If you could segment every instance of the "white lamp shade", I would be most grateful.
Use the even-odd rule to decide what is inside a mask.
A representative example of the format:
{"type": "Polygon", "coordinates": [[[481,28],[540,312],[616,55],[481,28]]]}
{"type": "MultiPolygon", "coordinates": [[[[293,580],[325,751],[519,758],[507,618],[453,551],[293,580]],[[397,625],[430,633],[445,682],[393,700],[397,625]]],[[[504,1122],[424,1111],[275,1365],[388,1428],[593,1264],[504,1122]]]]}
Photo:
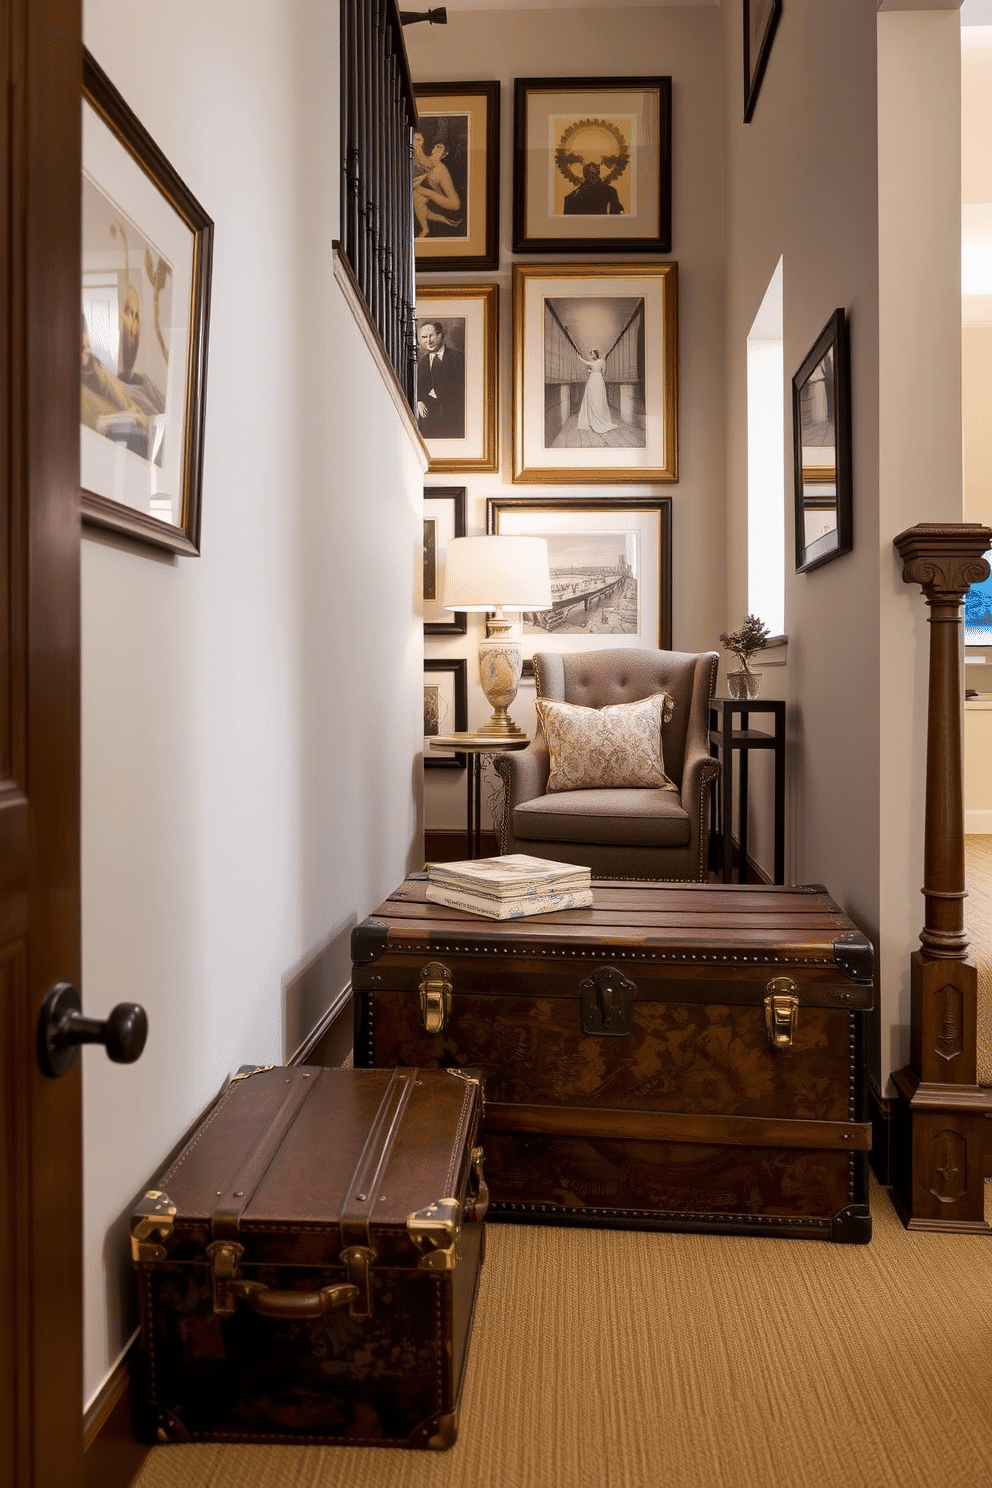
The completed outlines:
{"type": "Polygon", "coordinates": [[[452,538],[446,546],[443,609],[466,611],[487,611],[497,609],[537,610],[550,608],[552,603],[547,541],[541,537],[486,535],[452,538]]]}

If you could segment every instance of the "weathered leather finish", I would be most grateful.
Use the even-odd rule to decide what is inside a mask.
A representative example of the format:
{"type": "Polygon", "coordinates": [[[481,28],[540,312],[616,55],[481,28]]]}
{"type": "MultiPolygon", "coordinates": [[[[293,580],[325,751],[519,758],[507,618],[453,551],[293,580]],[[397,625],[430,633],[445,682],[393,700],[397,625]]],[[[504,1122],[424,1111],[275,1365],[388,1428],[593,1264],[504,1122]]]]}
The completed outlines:
{"type": "Polygon", "coordinates": [[[176,1210],[174,1220],[149,1236],[138,1263],[143,1378],[138,1394],[139,1428],[148,1440],[383,1445],[438,1449],[453,1444],[483,1248],[484,1199],[471,1163],[482,1115],[479,1081],[440,1070],[272,1068],[235,1077],[176,1159],[152,1184],[176,1210]],[[424,1267],[424,1245],[407,1227],[410,1214],[451,1199],[462,1224],[449,1269],[424,1267]],[[230,1273],[218,1287],[218,1266],[230,1273]]]}

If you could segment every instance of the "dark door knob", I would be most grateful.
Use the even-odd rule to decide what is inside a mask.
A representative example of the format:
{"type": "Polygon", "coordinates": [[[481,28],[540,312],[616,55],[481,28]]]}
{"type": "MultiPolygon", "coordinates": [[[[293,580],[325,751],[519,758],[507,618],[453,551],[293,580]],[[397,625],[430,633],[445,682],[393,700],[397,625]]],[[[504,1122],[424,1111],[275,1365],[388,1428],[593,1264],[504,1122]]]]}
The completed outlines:
{"type": "Polygon", "coordinates": [[[38,1057],[42,1072],[54,1079],[67,1073],[75,1061],[80,1043],[99,1043],[105,1046],[109,1058],[114,1062],[129,1063],[136,1061],[143,1051],[147,1035],[147,1015],[141,1005],[122,1002],[113,1008],[105,1022],[82,1016],[79,992],[69,983],[58,983],[50,990],[42,1006],[38,1027],[38,1057]]]}

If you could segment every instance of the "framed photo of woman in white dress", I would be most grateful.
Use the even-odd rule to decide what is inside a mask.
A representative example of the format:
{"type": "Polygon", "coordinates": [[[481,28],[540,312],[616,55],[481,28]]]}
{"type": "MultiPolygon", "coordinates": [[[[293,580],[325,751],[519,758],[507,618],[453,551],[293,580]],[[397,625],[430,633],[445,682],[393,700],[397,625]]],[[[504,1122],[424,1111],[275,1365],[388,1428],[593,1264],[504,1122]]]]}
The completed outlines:
{"type": "Polygon", "coordinates": [[[514,385],[513,481],[538,483],[677,481],[678,475],[677,264],[667,263],[514,266],[513,286],[514,385]]]}

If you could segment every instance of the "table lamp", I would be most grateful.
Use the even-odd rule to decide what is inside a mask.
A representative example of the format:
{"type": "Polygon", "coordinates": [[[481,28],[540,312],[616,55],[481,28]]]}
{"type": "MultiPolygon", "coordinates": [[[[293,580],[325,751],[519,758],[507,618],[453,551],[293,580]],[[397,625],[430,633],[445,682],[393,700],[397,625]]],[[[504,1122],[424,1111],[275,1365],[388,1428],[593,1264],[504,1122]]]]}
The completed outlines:
{"type": "Polygon", "coordinates": [[[522,737],[522,730],[510,719],[507,711],[516,694],[522,670],[522,646],[519,634],[510,634],[516,622],[503,611],[533,611],[550,609],[552,602],[547,541],[538,537],[490,535],[452,538],[446,546],[443,606],[446,610],[494,612],[487,621],[486,636],[479,644],[480,685],[493,710],[490,720],[478,733],[506,738],[522,737]]]}

